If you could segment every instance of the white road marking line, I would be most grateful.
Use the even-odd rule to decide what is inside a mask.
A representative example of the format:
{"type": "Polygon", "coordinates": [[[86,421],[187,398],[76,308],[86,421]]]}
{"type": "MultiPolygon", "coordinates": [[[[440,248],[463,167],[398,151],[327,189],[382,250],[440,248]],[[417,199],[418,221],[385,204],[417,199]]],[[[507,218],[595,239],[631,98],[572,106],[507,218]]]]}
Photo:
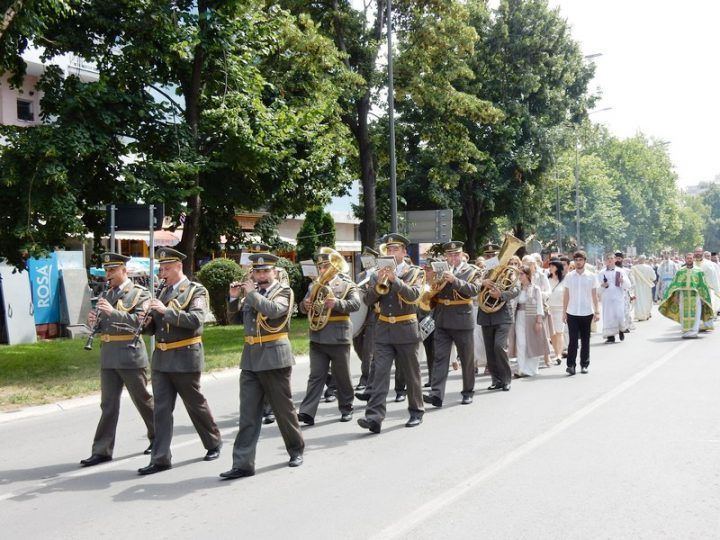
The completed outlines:
{"type": "Polygon", "coordinates": [[[483,482],[535,450],[550,439],[569,428],[601,406],[613,399],[642,380],[692,343],[685,342],[670,351],[624,382],[566,418],[551,428],[518,447],[496,462],[423,504],[407,516],[383,529],[373,536],[371,540],[386,540],[407,537],[408,533],[440,511],[450,506],[463,496],[483,482]]]}

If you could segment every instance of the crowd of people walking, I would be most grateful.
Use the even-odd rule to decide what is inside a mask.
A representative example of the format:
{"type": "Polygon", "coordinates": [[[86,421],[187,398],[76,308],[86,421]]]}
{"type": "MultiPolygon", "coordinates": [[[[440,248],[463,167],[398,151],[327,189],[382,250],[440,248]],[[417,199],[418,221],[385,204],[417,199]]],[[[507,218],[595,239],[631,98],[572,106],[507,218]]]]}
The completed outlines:
{"type": "MultiPolygon", "coordinates": [[[[436,257],[427,257],[423,266],[414,265],[407,253],[409,240],[398,233],[387,234],[377,248],[364,248],[363,271],[354,282],[344,258],[332,248],[321,248],[314,261],[315,277],[305,297],[296,304],[309,319],[310,369],[306,392],[298,411],[292,398],[291,377],[295,361],[288,336],[289,324],[296,302],[286,273],[276,265],[278,258],[263,244],[252,245],[248,280],[229,284],[229,318],[245,327],[241,360],[239,430],[234,443],[231,468],[219,476],[228,480],[255,474],[255,451],[263,423],[277,422],[293,467],[302,465],[305,446],[301,425],[313,426],[321,399],[337,402],[340,423],[353,420],[355,400],[368,402],[356,424],[372,433],[381,434],[394,369],[395,402],[407,401],[409,429],[422,425],[426,405],[439,408],[449,399],[446,390],[450,370],[462,372],[461,405],[472,405],[478,374],[491,377],[487,391],[510,391],[513,378],[536,377],[542,369],[565,364],[568,377],[576,374],[578,358],[582,375],[590,372],[590,337],[593,330],[601,332],[606,343],[623,342],[636,323],[651,318],[653,302],[659,302],[659,313],[680,323],[683,338],[711,329],[720,305],[720,266],[716,254],[697,249],[682,260],[664,251],[660,259],[641,257],[631,260],[616,251],[590,265],[587,253],[515,256],[524,243],[509,236],[502,245],[486,244],[482,257],[471,263],[460,241],[445,242],[436,257]],[[354,389],[351,376],[351,346],[360,359],[361,377],[354,389]],[[427,383],[421,380],[421,350],[427,363],[427,383]]],[[[112,459],[121,390],[126,385],[148,429],[150,464],[137,472],[145,476],[172,468],[173,412],[177,396],[181,397],[211,461],[219,458],[223,442],[199,383],[204,361],[202,342],[203,315],[207,310],[207,290],[182,274],[183,253],[164,247],[156,253],[162,279],[152,301],[146,288],[130,283],[125,266],[128,258],[111,252],[102,256],[109,284],[87,322],[103,341],[101,374],[102,412],[90,457],[80,462],[86,468],[112,459]],[[139,333],[155,334],[157,341],[150,364],[139,333]],[[146,366],[151,365],[153,396],[146,391],[146,366]]]]}

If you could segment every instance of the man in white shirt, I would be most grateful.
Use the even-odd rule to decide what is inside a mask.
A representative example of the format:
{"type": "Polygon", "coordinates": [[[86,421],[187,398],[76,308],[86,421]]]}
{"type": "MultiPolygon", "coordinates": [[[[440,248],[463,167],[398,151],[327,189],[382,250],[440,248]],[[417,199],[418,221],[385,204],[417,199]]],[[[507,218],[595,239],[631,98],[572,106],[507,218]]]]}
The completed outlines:
{"type": "Polygon", "coordinates": [[[564,279],[563,319],[568,326],[569,338],[566,372],[571,376],[576,374],[576,360],[578,348],[578,337],[581,341],[580,360],[582,373],[587,373],[589,365],[591,324],[599,318],[597,283],[595,276],[586,271],[585,266],[587,256],[584,251],[576,251],[573,256],[575,267],[564,279]]]}

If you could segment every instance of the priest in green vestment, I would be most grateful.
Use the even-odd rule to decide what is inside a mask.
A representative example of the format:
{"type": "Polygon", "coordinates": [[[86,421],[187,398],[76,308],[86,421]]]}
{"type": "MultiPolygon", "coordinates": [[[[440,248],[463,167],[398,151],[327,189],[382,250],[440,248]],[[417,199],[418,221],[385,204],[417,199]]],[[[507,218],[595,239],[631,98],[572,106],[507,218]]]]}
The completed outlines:
{"type": "Polygon", "coordinates": [[[686,266],[679,269],[666,291],[664,299],[658,309],[661,314],[681,324],[684,339],[697,337],[701,323],[710,322],[713,318],[713,312],[710,293],[703,271],[694,265],[693,253],[688,253],[686,257],[686,266]]]}

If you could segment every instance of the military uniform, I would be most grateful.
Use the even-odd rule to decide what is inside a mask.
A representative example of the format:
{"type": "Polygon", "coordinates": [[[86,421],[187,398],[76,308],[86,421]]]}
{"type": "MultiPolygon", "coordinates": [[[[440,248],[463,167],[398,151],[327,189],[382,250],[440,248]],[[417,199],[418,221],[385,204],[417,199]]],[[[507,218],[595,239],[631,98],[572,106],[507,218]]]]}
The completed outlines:
{"type": "MultiPolygon", "coordinates": [[[[373,386],[364,417],[357,422],[363,427],[370,426],[371,431],[379,431],[380,426],[386,415],[386,399],[390,383],[390,371],[394,360],[397,370],[402,372],[407,385],[410,420],[407,425],[411,427],[419,424],[424,413],[418,357],[420,338],[416,306],[424,281],[424,271],[416,266],[404,263],[396,269],[397,278],[388,284],[390,288],[387,294],[379,295],[375,287],[377,280],[375,275],[371,280],[370,287],[364,301],[369,307],[378,304],[379,312],[375,331],[374,374],[373,386]]],[[[387,236],[387,243],[396,242],[407,245],[408,241],[400,235],[392,234],[387,236]]]]}
{"type": "Polygon", "coordinates": [[[488,314],[483,311],[481,306],[478,310],[477,323],[482,326],[483,337],[487,359],[487,368],[492,378],[492,383],[489,389],[500,389],[509,390],[512,378],[512,374],[507,353],[509,332],[513,318],[513,309],[510,301],[516,298],[520,292],[519,286],[516,282],[513,286],[501,293],[501,299],[506,302],[497,312],[488,314]]]}
{"type": "MultiPolygon", "coordinates": [[[[275,265],[276,279],[281,285],[291,287],[289,276],[287,272],[284,268],[275,265]]],[[[269,245],[259,242],[254,242],[248,246],[248,253],[252,254],[261,253],[270,253],[271,249],[269,245]]],[[[263,424],[271,424],[275,422],[275,416],[272,409],[266,398],[264,403],[263,414],[263,424]]]]}
{"type": "MultiPolygon", "coordinates": [[[[144,303],[150,298],[149,291],[127,279],[120,286],[108,290],[103,297],[115,308],[111,314],[99,314],[99,334],[102,345],[100,354],[101,370],[101,415],[93,441],[91,458],[80,462],[86,466],[99,462],[95,456],[102,456],[106,462],[113,454],[122,391],[125,386],[131,398],[146,425],[148,439],[152,442],[154,437],[153,416],[153,398],[147,389],[147,374],[148,358],[145,346],[142,340],[137,347],[129,347],[133,342],[135,331],[140,323],[137,313],[143,309],[144,303]]],[[[105,253],[103,257],[103,267],[108,268],[124,264],[131,258],[113,253],[105,253]]]]}
{"type": "MultiPolygon", "coordinates": [[[[266,398],[272,407],[287,450],[291,458],[291,466],[294,459],[299,458],[301,463],[304,450],[304,442],[292,400],[291,377],[292,367],[295,363],[288,336],[289,320],[293,307],[293,293],[291,288],[275,280],[265,291],[259,289],[248,294],[242,303],[235,299],[230,302],[229,309],[233,321],[241,320],[244,326],[245,340],[240,366],[240,409],[239,430],[233,447],[233,469],[220,475],[226,478],[234,478],[254,474],[256,448],[260,433],[263,411],[263,403],[266,398]]],[[[261,253],[251,255],[255,269],[271,267],[277,259],[274,255],[261,253]]]]}
{"type": "MultiPolygon", "coordinates": [[[[461,362],[463,383],[462,394],[464,404],[469,403],[474,393],[475,377],[474,344],[473,334],[475,325],[472,308],[473,297],[477,296],[481,287],[479,268],[462,261],[460,264],[452,269],[455,279],[452,283],[446,283],[433,299],[435,324],[434,339],[434,362],[431,379],[431,390],[428,402],[440,407],[444,399],[452,345],[454,341],[461,362]]],[[[449,242],[443,245],[446,253],[462,250],[463,242],[449,242]]]]}
{"type": "MultiPolygon", "coordinates": [[[[367,387],[369,378],[374,346],[374,332],[377,319],[377,312],[373,309],[368,309],[362,328],[353,339],[353,347],[357,355],[361,361],[361,375],[356,390],[362,390],[367,387]]],[[[369,285],[369,279],[359,290],[361,301],[367,292],[369,285]]],[[[371,272],[365,271],[358,276],[358,283],[368,278],[371,272]]]]}
{"type": "MultiPolygon", "coordinates": [[[[155,401],[155,424],[156,434],[151,459],[151,466],[170,467],[172,455],[170,449],[173,432],[173,413],[178,393],[207,452],[206,460],[217,458],[222,441],[220,432],[200,387],[200,378],[204,365],[204,353],[202,339],[203,326],[207,307],[207,291],[202,285],[186,278],[172,286],[164,287],[158,298],[168,308],[163,315],[153,309],[147,332],[155,335],[156,343],[152,358],[152,384],[155,401]]],[[[160,248],[156,256],[161,264],[181,260],[185,256],[168,248],[160,248]]],[[[143,473],[141,468],[141,475],[157,471],[151,470],[143,473]]]]}
{"type": "MultiPolygon", "coordinates": [[[[313,424],[329,368],[337,388],[338,405],[343,421],[349,421],[352,416],[354,396],[350,371],[350,349],[352,334],[349,313],[358,310],[360,306],[360,296],[357,286],[345,275],[339,274],[326,284],[332,290],[336,303],[329,316],[326,326],[319,330],[310,330],[310,372],[306,393],[299,410],[300,420],[309,424],[313,424]]],[[[304,299],[311,298],[314,288],[318,286],[315,282],[304,299]]],[[[319,254],[318,263],[327,262],[326,254],[319,254]]],[[[307,314],[305,307],[301,302],[300,311],[307,314]]]]}

